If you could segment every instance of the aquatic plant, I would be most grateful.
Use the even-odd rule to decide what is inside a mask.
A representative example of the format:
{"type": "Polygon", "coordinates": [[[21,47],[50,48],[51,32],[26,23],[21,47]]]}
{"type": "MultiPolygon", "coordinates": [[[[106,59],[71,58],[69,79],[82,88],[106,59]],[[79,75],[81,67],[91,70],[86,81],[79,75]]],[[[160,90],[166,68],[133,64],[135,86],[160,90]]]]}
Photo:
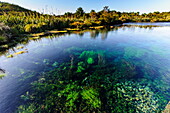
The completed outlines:
{"type": "Polygon", "coordinates": [[[44,59],[43,62],[44,64],[49,65],[50,64],[50,60],[48,59],[44,59]]]}
{"type": "Polygon", "coordinates": [[[159,98],[154,95],[154,94],[148,86],[143,86],[142,84],[130,81],[125,82],[119,83],[118,83],[113,86],[114,90],[110,91],[109,93],[113,98],[109,98],[110,105],[112,109],[112,112],[120,112],[121,109],[121,112],[155,112],[159,111],[159,103],[158,105],[159,98]],[[132,108],[135,107],[136,109],[127,108],[127,106],[132,107],[132,108]],[[120,106],[124,108],[126,109],[119,108],[121,107],[116,107],[116,106],[120,106]],[[114,98],[116,99],[116,102],[114,102],[114,98]],[[118,104],[120,105],[117,105],[118,104]]]}
{"type": "Polygon", "coordinates": [[[97,53],[94,51],[84,51],[80,54],[79,58],[83,58],[88,59],[89,57],[92,58],[97,58],[97,53]]]}
{"type": "Polygon", "coordinates": [[[54,67],[58,67],[59,63],[57,62],[55,62],[51,65],[54,67]]]}
{"type": "Polygon", "coordinates": [[[18,107],[18,109],[17,113],[34,113],[38,110],[36,110],[36,105],[33,103],[29,104],[31,105],[22,105],[18,107]]]}
{"type": "Polygon", "coordinates": [[[96,90],[92,88],[88,88],[90,89],[82,90],[81,95],[82,95],[82,99],[85,100],[86,104],[90,109],[90,110],[99,109],[101,108],[101,101],[99,97],[99,92],[96,90]]]}
{"type": "Polygon", "coordinates": [[[77,72],[83,72],[81,71],[85,70],[84,65],[85,67],[84,62],[79,62],[78,65],[77,72]]]}
{"type": "Polygon", "coordinates": [[[94,62],[93,58],[88,58],[87,61],[88,64],[93,64],[94,62]]]}
{"type": "MultiPolygon", "coordinates": [[[[128,59],[114,60],[110,62],[107,62],[108,56],[109,58],[113,57],[109,55],[104,55],[104,51],[77,51],[78,55],[71,56],[71,61],[63,63],[59,65],[57,62],[51,63],[53,67],[59,66],[53,70],[46,72],[36,81],[32,83],[34,89],[28,94],[21,97],[31,102],[23,106],[22,104],[19,108],[20,111],[25,111],[30,108],[41,113],[46,112],[71,112],[69,113],[78,112],[108,112],[119,113],[126,112],[130,113],[139,112],[161,112],[164,108],[163,104],[166,105],[168,98],[159,94],[158,91],[163,91],[168,89],[159,89],[158,84],[162,87],[166,84],[158,83],[157,80],[150,83],[149,78],[145,78],[146,80],[143,79],[144,76],[139,77],[137,71],[136,65],[128,59]],[[36,107],[32,108],[32,104],[36,107]]],[[[49,60],[46,59],[43,61],[45,64],[49,64],[49,60]]]]}

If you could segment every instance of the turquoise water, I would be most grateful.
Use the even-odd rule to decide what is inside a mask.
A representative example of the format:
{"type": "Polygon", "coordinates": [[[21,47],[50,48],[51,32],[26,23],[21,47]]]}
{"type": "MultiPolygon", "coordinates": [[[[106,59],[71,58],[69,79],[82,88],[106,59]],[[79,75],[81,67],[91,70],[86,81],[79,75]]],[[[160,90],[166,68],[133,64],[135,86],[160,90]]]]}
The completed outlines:
{"type": "MultiPolygon", "coordinates": [[[[139,89],[142,87],[148,91],[152,92],[153,97],[149,98],[154,100],[154,102],[151,101],[158,109],[160,104],[164,108],[168,102],[170,95],[170,51],[169,52],[170,44],[170,27],[165,25],[165,26],[161,24],[161,27],[145,27],[145,28],[133,26],[127,26],[117,27],[111,30],[88,31],[83,33],[79,33],[67,34],[62,36],[50,38],[43,38],[39,40],[35,41],[31,41],[28,43],[23,45],[23,43],[17,46],[23,46],[23,48],[19,48],[15,47],[13,49],[9,49],[7,52],[0,56],[0,68],[4,70],[7,75],[0,80],[0,112],[5,113],[9,113],[14,111],[17,107],[25,102],[21,99],[21,95],[23,95],[28,91],[32,90],[30,83],[40,79],[41,75],[52,70],[57,69],[64,63],[70,63],[61,71],[67,71],[72,68],[68,66],[74,66],[72,71],[78,74],[83,73],[81,74],[87,73],[87,77],[94,74],[93,73],[97,70],[96,66],[103,65],[105,69],[110,69],[112,66],[116,69],[109,71],[103,70],[103,74],[104,73],[110,76],[115,72],[124,74],[123,78],[119,78],[118,82],[115,84],[128,84],[139,83],[139,89]],[[17,55],[11,58],[7,58],[8,55],[18,52],[23,50],[28,52],[21,54],[17,55]],[[81,65],[85,69],[80,68],[81,65]],[[83,57],[83,51],[85,55],[83,57]],[[90,56],[89,54],[95,54],[90,56]]],[[[78,77],[72,77],[78,81],[78,77]]],[[[148,98],[143,97],[143,100],[148,99],[148,98]]],[[[101,72],[97,73],[101,75],[101,72]]]]}

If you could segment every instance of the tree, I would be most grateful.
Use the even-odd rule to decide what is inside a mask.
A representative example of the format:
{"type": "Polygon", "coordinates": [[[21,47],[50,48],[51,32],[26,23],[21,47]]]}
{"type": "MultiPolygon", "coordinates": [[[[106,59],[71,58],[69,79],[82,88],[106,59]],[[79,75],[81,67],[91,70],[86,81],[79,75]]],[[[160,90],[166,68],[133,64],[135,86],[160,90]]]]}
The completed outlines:
{"type": "Polygon", "coordinates": [[[91,19],[93,19],[97,18],[97,12],[96,14],[95,10],[91,10],[90,15],[91,19]]]}
{"type": "Polygon", "coordinates": [[[67,12],[63,15],[68,18],[69,17],[71,17],[72,13],[71,12],[67,12]]]}
{"type": "Polygon", "coordinates": [[[103,10],[105,12],[109,12],[110,10],[109,11],[109,6],[105,6],[103,10]]]}
{"type": "Polygon", "coordinates": [[[75,14],[79,19],[82,15],[83,17],[84,12],[85,13],[82,7],[81,7],[77,8],[77,9],[75,13],[75,14]]]}

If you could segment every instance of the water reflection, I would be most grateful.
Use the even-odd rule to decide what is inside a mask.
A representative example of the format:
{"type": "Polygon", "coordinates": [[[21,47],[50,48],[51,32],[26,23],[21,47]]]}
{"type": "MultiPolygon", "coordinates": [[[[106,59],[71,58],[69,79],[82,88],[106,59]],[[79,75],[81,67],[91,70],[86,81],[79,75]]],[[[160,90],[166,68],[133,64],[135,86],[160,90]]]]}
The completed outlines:
{"type": "MultiPolygon", "coordinates": [[[[106,39],[109,31],[116,31],[121,28],[124,29],[122,30],[128,29],[130,28],[134,30],[139,27],[140,28],[148,29],[150,30],[154,28],[154,27],[158,27],[159,26],[151,25],[134,25],[132,24],[131,26],[131,23],[127,23],[129,24],[125,24],[121,26],[122,25],[118,26],[114,26],[107,28],[96,30],[79,31],[78,31],[71,33],[54,34],[52,34],[48,36],[42,36],[52,40],[55,36],[57,38],[62,36],[66,36],[70,34],[77,34],[81,37],[83,37],[84,33],[89,32],[91,33],[91,38],[96,39],[97,36],[98,38],[99,33],[103,34],[101,35],[101,39],[104,40],[106,39]]],[[[0,46],[0,55],[1,55],[7,52],[10,48],[14,48],[19,45],[27,45],[29,42],[34,41],[38,41],[43,39],[40,38],[32,40],[29,40],[29,38],[24,38],[24,40],[20,42],[14,43],[12,42],[8,44],[3,45],[2,43],[0,46]]]]}
{"type": "Polygon", "coordinates": [[[98,30],[93,30],[95,31],[90,31],[90,36],[92,39],[96,39],[97,36],[98,38],[99,32],[98,30]]]}

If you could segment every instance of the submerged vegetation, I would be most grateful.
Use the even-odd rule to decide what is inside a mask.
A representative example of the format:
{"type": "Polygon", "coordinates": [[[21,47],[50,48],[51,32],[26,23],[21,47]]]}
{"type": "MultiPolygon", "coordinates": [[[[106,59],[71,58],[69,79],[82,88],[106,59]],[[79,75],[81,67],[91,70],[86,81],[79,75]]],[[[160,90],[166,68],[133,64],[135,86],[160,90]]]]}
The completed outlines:
{"type": "MultiPolygon", "coordinates": [[[[124,112],[131,113],[138,112],[136,113],[147,112],[160,112],[164,109],[166,104],[168,103],[168,99],[170,96],[167,92],[170,88],[167,84],[163,84],[160,80],[150,81],[150,69],[144,72],[142,70],[138,70],[138,65],[128,61],[133,53],[129,53],[129,55],[125,52],[130,51],[131,48],[124,48],[124,59],[119,59],[115,57],[115,53],[101,50],[85,50],[81,48],[72,47],[65,50],[70,58],[69,62],[60,63],[56,62],[52,63],[49,59],[44,59],[44,63],[52,66],[56,68],[41,75],[38,80],[32,83],[33,89],[20,97],[28,104],[18,106],[18,113],[32,112],[33,113],[40,112],[38,113],[51,112],[51,113],[58,112],[94,112],[122,113],[124,112]],[[142,75],[139,78],[139,74],[142,75]]],[[[137,58],[144,55],[145,51],[140,50],[135,54],[137,58]]]]}

